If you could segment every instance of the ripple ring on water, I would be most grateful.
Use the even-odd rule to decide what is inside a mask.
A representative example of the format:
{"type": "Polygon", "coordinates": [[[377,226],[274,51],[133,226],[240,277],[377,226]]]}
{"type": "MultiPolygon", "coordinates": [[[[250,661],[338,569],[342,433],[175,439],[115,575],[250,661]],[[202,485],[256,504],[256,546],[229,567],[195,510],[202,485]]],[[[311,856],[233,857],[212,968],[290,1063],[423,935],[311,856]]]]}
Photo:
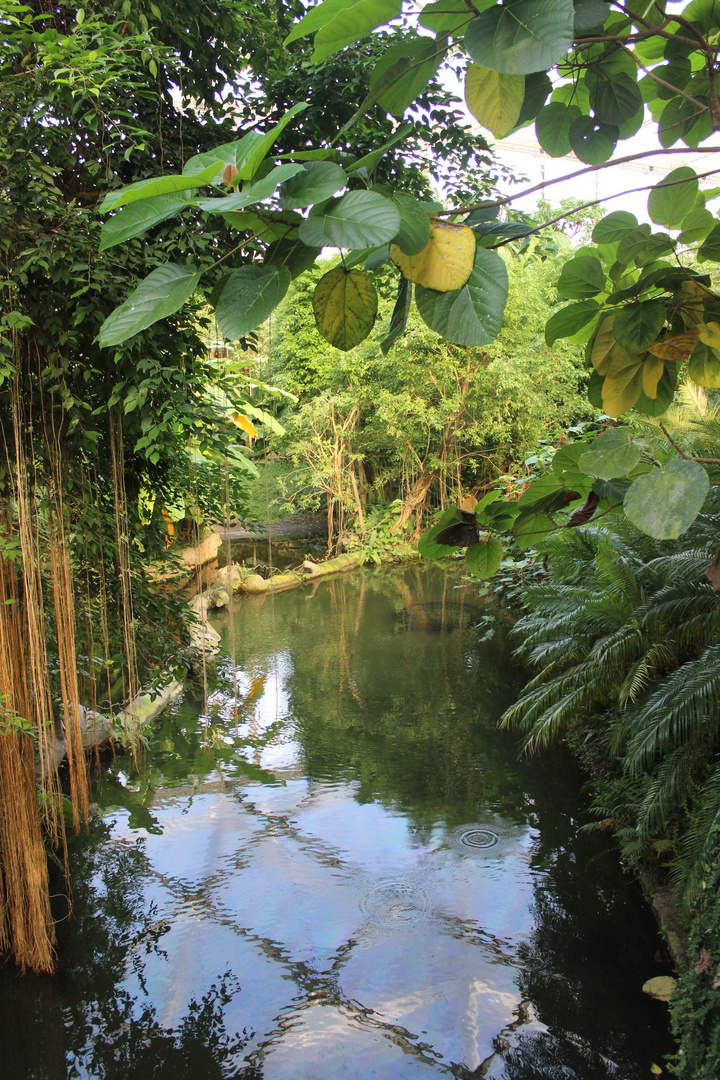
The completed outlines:
{"type": "Polygon", "coordinates": [[[390,925],[415,923],[425,918],[431,906],[430,897],[420,886],[401,881],[380,882],[371,888],[360,901],[360,907],[364,914],[374,922],[390,925]]]}
{"type": "Polygon", "coordinates": [[[488,849],[494,847],[498,842],[498,836],[489,830],[483,829],[471,829],[463,833],[460,838],[461,842],[466,846],[475,849],[488,849]]]}

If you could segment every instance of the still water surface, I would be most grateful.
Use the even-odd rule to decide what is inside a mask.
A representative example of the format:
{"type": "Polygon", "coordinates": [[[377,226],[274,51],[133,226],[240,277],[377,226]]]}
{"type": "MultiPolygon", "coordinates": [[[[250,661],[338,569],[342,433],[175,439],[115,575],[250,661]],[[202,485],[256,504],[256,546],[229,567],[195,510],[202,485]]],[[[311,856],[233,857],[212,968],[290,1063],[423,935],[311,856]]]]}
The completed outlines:
{"type": "Polygon", "coordinates": [[[246,1080],[405,1080],[482,1077],[492,1080],[640,1080],[669,1048],[664,1008],[641,994],[642,981],[656,973],[657,930],[633,886],[618,872],[616,854],[603,836],[579,831],[585,816],[580,777],[559,751],[520,761],[515,738],[496,732],[496,720],[518,687],[503,620],[489,637],[481,603],[449,569],[414,568],[358,573],[276,596],[244,599],[216,621],[226,651],[206,711],[188,695],[154,728],[143,773],[134,773],[124,758],[114,762],[96,789],[100,815],[73,849],[74,915],[61,930],[61,972],[51,981],[0,972],[0,1074],[4,1079],[203,1080],[236,1077],[246,1080]]]}

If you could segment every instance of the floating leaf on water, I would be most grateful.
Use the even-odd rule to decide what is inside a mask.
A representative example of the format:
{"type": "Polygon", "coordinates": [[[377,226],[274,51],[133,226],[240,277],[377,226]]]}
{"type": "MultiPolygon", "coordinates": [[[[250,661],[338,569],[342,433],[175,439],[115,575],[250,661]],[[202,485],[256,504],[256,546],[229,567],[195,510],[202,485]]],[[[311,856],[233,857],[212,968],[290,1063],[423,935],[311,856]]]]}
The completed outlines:
{"type": "Polygon", "coordinates": [[[670,976],[657,976],[650,979],[643,984],[642,991],[657,1000],[665,1001],[669,1001],[673,994],[676,983],[676,979],[670,976]]]}

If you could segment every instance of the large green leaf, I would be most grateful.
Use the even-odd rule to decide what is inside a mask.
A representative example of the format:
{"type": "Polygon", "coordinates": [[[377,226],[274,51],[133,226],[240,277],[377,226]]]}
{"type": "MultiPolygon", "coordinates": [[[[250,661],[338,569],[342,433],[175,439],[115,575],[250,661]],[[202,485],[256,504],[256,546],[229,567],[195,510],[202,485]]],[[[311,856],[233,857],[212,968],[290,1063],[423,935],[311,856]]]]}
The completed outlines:
{"type": "Polygon", "coordinates": [[[391,318],[390,325],[386,336],[381,343],[381,352],[386,356],[394,343],[405,331],[412,301],[412,283],[401,274],[398,283],[398,289],[396,301],[391,318]]]}
{"type": "Polygon", "coordinates": [[[588,299],[603,291],[605,287],[605,272],[599,259],[589,256],[578,256],[564,264],[557,288],[560,295],[570,299],[588,299]]]}
{"type": "Polygon", "coordinates": [[[466,562],[469,570],[474,574],[483,579],[491,577],[495,574],[499,567],[503,557],[503,550],[502,545],[496,537],[483,537],[475,544],[468,547],[466,554],[466,562]]]}
{"type": "Polygon", "coordinates": [[[641,458],[640,450],[632,443],[632,433],[625,427],[612,427],[591,442],[578,458],[578,467],[590,476],[607,480],[626,476],[637,466],[641,458]]]}
{"type": "Polygon", "coordinates": [[[552,84],[546,72],[536,72],[525,77],[525,91],[521,110],[517,122],[517,127],[520,128],[534,120],[545,103],[552,90],[552,84]]]}
{"type": "Polygon", "coordinates": [[[209,184],[222,169],[222,162],[216,161],[205,165],[203,169],[192,175],[172,175],[139,181],[107,194],[99,209],[101,214],[131,203],[161,195],[185,191],[209,184]]]}
{"type": "Polygon", "coordinates": [[[582,116],[580,108],[575,104],[566,105],[559,102],[552,101],[538,111],[535,122],[535,129],[537,138],[543,150],[551,157],[562,157],[570,153],[569,131],[574,122],[582,116]]]}
{"type": "Polygon", "coordinates": [[[168,263],[152,271],[137,287],[124,303],[110,314],[101,327],[99,341],[101,347],[118,345],[160,320],[176,312],[195,291],[203,272],[193,265],[178,265],[168,263]]]}
{"type": "Polygon", "coordinates": [[[475,61],[484,67],[509,74],[527,74],[547,70],[565,57],[572,46],[574,27],[574,10],[572,0],[515,0],[503,6],[496,5],[480,14],[468,27],[464,41],[466,50],[475,61]]]}
{"type": "Polygon", "coordinates": [[[617,259],[621,264],[628,265],[634,262],[635,256],[645,248],[651,235],[651,225],[643,223],[624,235],[620,240],[617,253],[617,259]]]}
{"type": "Polygon", "coordinates": [[[368,105],[376,101],[389,114],[400,120],[408,107],[425,89],[429,81],[437,70],[442,56],[442,43],[430,38],[420,38],[411,40],[390,48],[376,65],[370,77],[369,92],[366,101],[368,105]]]}
{"type": "Polygon", "coordinates": [[[407,255],[415,255],[422,251],[430,241],[430,222],[429,215],[414,196],[403,192],[398,192],[393,197],[393,202],[400,212],[401,222],[399,231],[394,239],[395,244],[407,255]]]}
{"type": "Polygon", "coordinates": [[[632,118],[643,105],[642,96],[635,78],[623,72],[614,73],[609,77],[603,77],[602,71],[595,82],[590,95],[591,105],[597,119],[602,123],[618,125],[632,118]]]}
{"type": "Polygon", "coordinates": [[[242,266],[230,275],[216,305],[215,315],[220,332],[229,340],[237,340],[244,337],[264,322],[284,297],[291,281],[290,270],[284,266],[260,264],[242,266]]]}
{"type": "Polygon", "coordinates": [[[210,198],[199,200],[197,204],[203,211],[211,213],[228,213],[244,209],[271,197],[283,182],[304,171],[303,164],[282,164],[274,168],[262,179],[244,191],[235,193],[222,197],[210,198]]]}
{"type": "Polygon", "coordinates": [[[709,489],[708,475],[701,465],[693,461],[678,458],[670,461],[661,469],[657,469],[634,480],[625,497],[624,504],[625,513],[635,526],[646,534],[661,540],[677,538],[690,527],[701,510],[709,489]]]}
{"type": "Polygon", "coordinates": [[[365,191],[353,191],[333,203],[322,215],[312,216],[302,223],[299,230],[300,239],[310,246],[318,246],[319,230],[321,230],[325,243],[341,248],[355,249],[375,247],[393,240],[401,226],[401,213],[392,201],[375,192],[365,191]]]}
{"type": "Polygon", "coordinates": [[[716,218],[704,205],[704,200],[702,205],[696,205],[687,213],[680,224],[681,232],[678,238],[680,244],[688,245],[705,239],[713,228],[716,218]]]}
{"type": "Polygon", "coordinates": [[[597,244],[611,244],[620,241],[638,226],[638,221],[634,214],[626,211],[616,211],[605,216],[595,225],[592,235],[593,241],[597,244]]]}
{"type": "Polygon", "coordinates": [[[569,140],[571,148],[577,157],[583,162],[594,165],[603,163],[611,158],[620,135],[617,125],[601,122],[592,117],[586,116],[580,116],[571,126],[569,134],[569,140]]]}
{"type": "Polygon", "coordinates": [[[216,147],[211,151],[206,152],[189,159],[183,170],[183,176],[194,176],[198,185],[197,174],[202,173],[216,161],[224,165],[233,165],[238,171],[236,181],[251,180],[260,165],[267,155],[278,136],[296,115],[308,108],[308,102],[298,102],[285,113],[279,122],[266,132],[250,131],[242,139],[216,147]]]}
{"type": "Polygon", "coordinates": [[[347,185],[347,173],[338,165],[331,162],[310,162],[305,166],[304,171],[283,183],[279,193],[281,206],[288,208],[302,209],[328,199],[347,185]]]}
{"type": "Polygon", "coordinates": [[[602,26],[610,13],[607,4],[602,0],[574,0],[574,28],[575,36],[579,36],[584,33],[602,26]]]}
{"type": "Polygon", "coordinates": [[[348,270],[342,265],[325,274],[318,283],[313,294],[313,308],[318,331],[330,344],[343,351],[348,351],[365,339],[372,329],[377,314],[378,296],[370,277],[362,271],[356,269],[348,270]]]}
{"type": "Polygon", "coordinates": [[[524,514],[516,520],[512,530],[515,541],[521,549],[525,549],[538,547],[547,536],[556,530],[557,526],[549,516],[543,513],[529,512],[528,514],[524,514]]]}
{"type": "Polygon", "coordinates": [[[634,260],[637,266],[644,267],[656,262],[659,259],[673,251],[676,246],[676,241],[666,233],[653,233],[644,245],[635,253],[634,260]]]}
{"type": "Polygon", "coordinates": [[[493,341],[501,328],[508,288],[507,272],[503,259],[495,252],[477,247],[474,263],[469,279],[460,289],[442,293],[422,286],[416,286],[416,305],[423,320],[430,328],[452,343],[465,346],[484,346],[493,341]]]}
{"type": "Polygon", "coordinates": [[[617,312],[613,326],[613,333],[616,341],[631,353],[638,353],[647,349],[657,338],[666,320],[667,314],[665,306],[660,300],[651,300],[632,304],[617,312]]]}
{"type": "Polygon", "coordinates": [[[321,253],[321,248],[309,248],[298,239],[279,239],[269,246],[265,258],[265,262],[277,265],[286,266],[289,270],[293,279],[311,267],[321,253]]]}
{"type": "Polygon", "coordinates": [[[702,342],[698,342],[689,360],[688,373],[691,379],[700,386],[711,388],[720,388],[720,359],[716,351],[702,342]]]}
{"type": "Polygon", "coordinates": [[[701,260],[706,260],[716,262],[720,262],[720,223],[714,227],[698,250],[698,255],[701,260]]]}
{"type": "Polygon", "coordinates": [[[126,206],[103,224],[101,232],[101,241],[98,250],[103,251],[115,245],[126,241],[141,234],[153,226],[171,217],[175,216],[188,206],[189,198],[182,195],[168,194],[145,199],[126,206]]]}
{"type": "Polygon", "coordinates": [[[598,314],[599,306],[595,300],[588,300],[564,307],[553,315],[547,322],[545,328],[545,342],[550,347],[557,339],[571,337],[589,323],[598,314]]]}
{"type": "MultiPolygon", "coordinates": [[[[434,2],[425,4],[420,13],[418,21],[420,25],[434,32],[438,37],[453,36],[455,31],[461,32],[473,18],[473,13],[468,7],[464,0],[434,0],[434,2]]],[[[494,4],[497,0],[474,0],[473,7],[474,11],[480,12],[494,4]]]]}
{"type": "Polygon", "coordinates": [[[296,23],[284,41],[285,45],[310,34],[327,25],[336,14],[355,5],[359,0],[322,0],[324,1],[311,7],[300,21],[296,23]]]}
{"type": "Polygon", "coordinates": [[[465,80],[465,99],[468,109],[478,122],[492,133],[498,139],[504,138],[513,130],[519,118],[524,98],[525,77],[521,75],[508,75],[471,63],[467,68],[465,80]]]}
{"type": "Polygon", "coordinates": [[[684,217],[694,207],[698,190],[698,176],[692,168],[684,166],[674,170],[651,190],[648,199],[648,212],[652,221],[671,229],[680,228],[684,217]]]}
{"type": "Polygon", "coordinates": [[[400,14],[403,0],[359,0],[351,7],[340,9],[328,22],[324,22],[315,35],[314,43],[315,47],[311,59],[311,63],[319,63],[345,46],[351,44],[370,33],[375,28],[383,25],[400,14]]]}

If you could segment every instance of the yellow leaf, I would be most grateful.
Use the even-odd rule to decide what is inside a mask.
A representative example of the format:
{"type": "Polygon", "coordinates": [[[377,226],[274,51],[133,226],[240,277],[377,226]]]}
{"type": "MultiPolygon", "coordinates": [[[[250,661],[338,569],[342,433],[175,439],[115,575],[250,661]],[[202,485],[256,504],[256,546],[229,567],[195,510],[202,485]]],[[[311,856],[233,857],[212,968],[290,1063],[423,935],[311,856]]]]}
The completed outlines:
{"type": "Polygon", "coordinates": [[[503,138],[513,130],[520,115],[525,91],[525,76],[504,74],[485,68],[472,62],[467,69],[465,83],[465,99],[468,109],[481,125],[486,128],[497,138],[503,138]]]}
{"type": "Polygon", "coordinates": [[[700,282],[694,279],[687,279],[681,283],[681,291],[688,293],[690,296],[708,301],[720,300],[720,296],[700,282]]]}
{"type": "Polygon", "coordinates": [[[368,275],[358,269],[346,270],[344,266],[339,266],[325,274],[318,283],[313,294],[313,308],[318,331],[330,344],[343,351],[347,351],[365,339],[372,329],[377,314],[378,300],[377,293],[368,275]]]}
{"type": "Polygon", "coordinates": [[[720,348],[720,324],[712,321],[698,326],[698,336],[700,341],[713,348],[720,348]]]}
{"type": "Polygon", "coordinates": [[[657,396],[657,387],[665,368],[664,360],[651,355],[643,362],[642,371],[643,390],[646,396],[654,400],[657,396]]]}
{"type": "Polygon", "coordinates": [[[655,1063],[651,1063],[651,1072],[655,1075],[662,1075],[662,1068],[655,1063]]]}
{"type": "Polygon", "coordinates": [[[670,976],[656,976],[646,981],[643,985],[642,990],[650,996],[658,1000],[665,1001],[669,1001],[672,996],[675,989],[676,979],[670,976]]]}
{"type": "Polygon", "coordinates": [[[234,413],[229,417],[232,423],[252,437],[257,439],[258,435],[257,430],[248,418],[242,414],[238,413],[234,413]]]}
{"type": "Polygon", "coordinates": [[[649,346],[648,351],[653,355],[662,359],[680,363],[687,359],[696,347],[698,340],[698,328],[694,328],[682,334],[671,337],[667,337],[649,346]]]}
{"type": "Polygon", "coordinates": [[[433,219],[430,225],[431,238],[425,248],[417,254],[410,256],[403,253],[397,245],[391,244],[389,250],[390,257],[406,278],[416,284],[442,292],[459,289],[466,283],[473,269],[476,246],[475,235],[469,227],[433,219]]]}
{"type": "Polygon", "coordinates": [[[621,415],[636,403],[643,388],[643,363],[636,357],[630,357],[630,362],[624,367],[614,369],[612,373],[607,375],[602,385],[602,396],[603,406],[607,414],[616,418],[621,415]]]}

